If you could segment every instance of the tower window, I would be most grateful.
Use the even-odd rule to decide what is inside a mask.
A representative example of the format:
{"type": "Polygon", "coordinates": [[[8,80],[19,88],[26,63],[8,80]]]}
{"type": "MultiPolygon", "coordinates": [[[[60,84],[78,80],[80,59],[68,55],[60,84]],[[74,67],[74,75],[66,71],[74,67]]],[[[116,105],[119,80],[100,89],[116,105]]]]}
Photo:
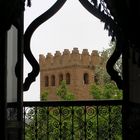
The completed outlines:
{"type": "Polygon", "coordinates": [[[59,83],[60,85],[63,80],[63,74],[60,74],[59,77],[59,83]]]}
{"type": "Polygon", "coordinates": [[[55,86],[55,76],[53,74],[51,77],[51,86],[55,86]]]}
{"type": "Polygon", "coordinates": [[[83,78],[84,84],[89,84],[89,77],[88,73],[84,73],[83,78]]]}
{"type": "Polygon", "coordinates": [[[48,87],[49,85],[49,77],[47,76],[45,76],[45,87],[48,87]]]}
{"type": "Polygon", "coordinates": [[[68,72],[66,75],[66,84],[70,84],[70,74],[68,72]]]}
{"type": "Polygon", "coordinates": [[[94,76],[94,80],[96,84],[99,84],[99,76],[97,74],[94,76]]]}

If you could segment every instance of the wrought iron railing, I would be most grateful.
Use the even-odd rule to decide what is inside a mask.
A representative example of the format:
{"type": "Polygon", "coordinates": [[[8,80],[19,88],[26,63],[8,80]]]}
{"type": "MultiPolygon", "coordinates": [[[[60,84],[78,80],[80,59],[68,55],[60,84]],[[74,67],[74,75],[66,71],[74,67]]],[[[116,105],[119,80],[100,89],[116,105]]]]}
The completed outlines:
{"type": "Polygon", "coordinates": [[[91,100],[89,101],[61,101],[33,102],[25,102],[23,103],[24,107],[24,111],[25,131],[25,140],[121,140],[122,138],[122,101],[120,100],[91,100]]]}

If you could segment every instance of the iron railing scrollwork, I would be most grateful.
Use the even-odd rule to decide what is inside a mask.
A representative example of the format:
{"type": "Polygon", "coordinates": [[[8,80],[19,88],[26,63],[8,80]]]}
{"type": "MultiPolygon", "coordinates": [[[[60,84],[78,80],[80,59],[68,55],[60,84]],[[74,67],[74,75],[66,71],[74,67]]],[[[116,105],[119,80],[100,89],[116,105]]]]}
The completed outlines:
{"type": "Polygon", "coordinates": [[[105,139],[109,140],[116,139],[122,139],[122,112],[121,114],[122,106],[122,101],[120,100],[103,100],[99,101],[97,100],[93,100],[91,101],[71,101],[43,102],[25,102],[24,106],[25,108],[24,112],[25,124],[25,140],[31,139],[38,140],[55,140],[53,139],[62,140],[100,140],[105,139]]]}

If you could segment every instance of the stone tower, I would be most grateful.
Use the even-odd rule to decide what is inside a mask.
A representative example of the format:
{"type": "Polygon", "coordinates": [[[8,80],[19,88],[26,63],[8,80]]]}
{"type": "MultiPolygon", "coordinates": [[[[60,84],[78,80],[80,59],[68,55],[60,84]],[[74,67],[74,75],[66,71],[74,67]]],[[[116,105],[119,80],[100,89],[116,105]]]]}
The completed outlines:
{"type": "Polygon", "coordinates": [[[59,98],[56,94],[56,91],[62,80],[65,80],[67,85],[69,89],[74,95],[76,100],[82,100],[91,99],[92,97],[89,92],[89,88],[90,86],[94,81],[94,75],[95,67],[100,64],[100,57],[97,50],[92,51],[91,56],[89,53],[87,49],[83,49],[82,53],[80,55],[78,48],[73,48],[72,52],[71,52],[67,49],[65,49],[62,55],[60,51],[56,51],[56,52],[53,57],[52,53],[48,53],[46,57],[44,55],[40,55],[39,57],[40,71],[40,93],[43,93],[46,89],[49,93],[48,96],[48,100],[59,100],[59,98]]]}

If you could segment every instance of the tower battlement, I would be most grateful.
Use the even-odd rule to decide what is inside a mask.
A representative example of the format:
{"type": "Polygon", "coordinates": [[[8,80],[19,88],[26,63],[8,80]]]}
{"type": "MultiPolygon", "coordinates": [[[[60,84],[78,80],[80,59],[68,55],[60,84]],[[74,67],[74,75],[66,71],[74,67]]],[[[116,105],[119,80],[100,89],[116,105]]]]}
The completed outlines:
{"type": "Polygon", "coordinates": [[[64,49],[64,51],[62,52],[58,51],[57,50],[53,56],[50,52],[46,56],[42,55],[39,56],[40,72],[40,93],[41,93],[45,90],[49,91],[48,96],[48,100],[59,100],[58,96],[56,94],[57,89],[59,86],[62,80],[65,80],[68,87],[70,91],[74,94],[75,98],[76,99],[80,100],[87,99],[92,99],[92,97],[89,91],[90,85],[95,82],[94,81],[94,75],[96,66],[100,65],[102,59],[97,50],[93,50],[90,55],[88,49],[83,49],[81,53],[79,52],[78,48],[73,48],[72,52],[68,49],[64,49]]]}
{"type": "Polygon", "coordinates": [[[69,49],[63,49],[65,50],[61,53],[60,51],[56,51],[54,55],[53,55],[50,53],[49,53],[45,56],[41,54],[39,57],[40,68],[43,69],[49,69],[53,68],[66,67],[76,65],[88,67],[91,66],[95,66],[100,64],[101,58],[99,55],[98,51],[97,50],[93,50],[91,54],[89,54],[88,49],[83,49],[81,54],[80,52],[79,54],[79,52],[78,48],[73,48],[72,52],[71,53],[69,49]]]}

